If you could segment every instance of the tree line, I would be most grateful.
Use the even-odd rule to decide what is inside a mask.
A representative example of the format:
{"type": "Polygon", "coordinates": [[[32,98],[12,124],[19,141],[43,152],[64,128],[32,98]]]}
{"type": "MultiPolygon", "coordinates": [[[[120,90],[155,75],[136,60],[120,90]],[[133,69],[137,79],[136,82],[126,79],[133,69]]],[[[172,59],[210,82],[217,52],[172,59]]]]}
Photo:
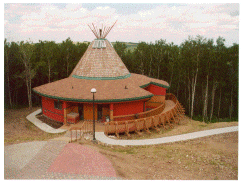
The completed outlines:
{"type": "Polygon", "coordinates": [[[88,43],[81,43],[79,42],[75,44],[73,42],[70,38],[68,38],[61,43],[56,43],[53,41],[41,41],[40,39],[38,43],[33,43],[30,41],[13,42],[9,43],[5,38],[4,45],[4,102],[5,108],[13,108],[27,105],[32,109],[32,103],[39,104],[40,100],[38,96],[32,93],[32,88],[51,82],[62,79],[68,77],[88,47],[88,43]]]}
{"type": "MultiPolygon", "coordinates": [[[[195,119],[199,119],[207,122],[222,119],[238,120],[238,106],[239,46],[237,43],[230,47],[225,47],[225,40],[221,37],[218,38],[215,44],[213,39],[208,39],[201,36],[194,37],[190,37],[178,46],[173,43],[167,43],[165,39],[158,40],[153,43],[140,42],[132,51],[128,49],[125,43],[115,42],[113,46],[131,73],[137,73],[164,80],[168,82],[171,87],[166,91],[176,95],[178,99],[185,107],[187,115],[195,119]]],[[[52,41],[40,41],[36,44],[29,41],[23,42],[10,42],[4,41],[4,100],[5,108],[12,108],[27,104],[31,109],[32,103],[39,104],[39,97],[32,93],[32,88],[46,83],[55,81],[69,76],[72,71],[88,47],[87,43],[74,42],[69,38],[61,43],[56,43],[52,41]]]]}
{"type": "Polygon", "coordinates": [[[209,39],[198,35],[195,37],[190,37],[178,46],[173,43],[168,43],[163,39],[150,43],[140,42],[137,46],[137,48],[132,51],[126,49],[126,45],[123,43],[116,42],[114,47],[131,73],[137,73],[164,80],[168,82],[171,87],[166,91],[175,94],[186,110],[187,115],[193,118],[207,122],[228,120],[238,120],[238,109],[239,67],[239,44],[234,44],[230,47],[225,47],[225,39],[221,37],[217,38],[215,44],[213,39],[209,39]]]}

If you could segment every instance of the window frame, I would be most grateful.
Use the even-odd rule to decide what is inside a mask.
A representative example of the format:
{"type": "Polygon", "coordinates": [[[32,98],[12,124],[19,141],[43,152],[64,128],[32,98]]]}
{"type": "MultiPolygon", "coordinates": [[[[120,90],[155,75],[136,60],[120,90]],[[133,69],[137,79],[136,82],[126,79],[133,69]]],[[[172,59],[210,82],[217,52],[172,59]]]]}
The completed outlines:
{"type": "Polygon", "coordinates": [[[54,100],[54,108],[60,110],[62,110],[62,102],[58,100],[54,100]]]}

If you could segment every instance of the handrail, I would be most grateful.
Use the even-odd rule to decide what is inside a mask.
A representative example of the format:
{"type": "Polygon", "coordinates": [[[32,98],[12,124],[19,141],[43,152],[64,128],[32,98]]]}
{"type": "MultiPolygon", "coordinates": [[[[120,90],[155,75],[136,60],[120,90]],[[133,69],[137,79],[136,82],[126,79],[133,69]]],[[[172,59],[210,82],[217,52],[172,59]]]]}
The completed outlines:
{"type": "Polygon", "coordinates": [[[120,119],[124,119],[128,120],[131,119],[135,119],[135,114],[131,114],[127,115],[123,115],[117,116],[113,116],[114,121],[119,121],[120,119]]]}
{"type": "Polygon", "coordinates": [[[77,140],[75,141],[81,140],[82,135],[81,134],[81,130],[83,127],[84,126],[80,127],[73,127],[69,129],[71,141],[69,142],[73,142],[73,138],[72,133],[73,130],[76,130],[76,140],[74,137],[74,141],[77,140]],[[77,132],[79,129],[79,140],[78,137],[78,133],[77,132]]]}
{"type": "Polygon", "coordinates": [[[171,93],[168,93],[166,96],[166,100],[172,100],[175,104],[177,101],[177,99],[175,95],[171,93]]]}

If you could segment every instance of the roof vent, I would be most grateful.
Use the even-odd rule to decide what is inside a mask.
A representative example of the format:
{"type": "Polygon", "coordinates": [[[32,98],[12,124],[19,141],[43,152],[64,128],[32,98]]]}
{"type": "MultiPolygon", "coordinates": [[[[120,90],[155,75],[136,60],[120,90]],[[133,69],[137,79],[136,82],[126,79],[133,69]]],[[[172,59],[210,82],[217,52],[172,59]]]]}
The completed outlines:
{"type": "Polygon", "coordinates": [[[99,39],[95,40],[93,45],[92,48],[98,48],[98,49],[102,48],[106,48],[106,44],[104,39],[99,39]]]}

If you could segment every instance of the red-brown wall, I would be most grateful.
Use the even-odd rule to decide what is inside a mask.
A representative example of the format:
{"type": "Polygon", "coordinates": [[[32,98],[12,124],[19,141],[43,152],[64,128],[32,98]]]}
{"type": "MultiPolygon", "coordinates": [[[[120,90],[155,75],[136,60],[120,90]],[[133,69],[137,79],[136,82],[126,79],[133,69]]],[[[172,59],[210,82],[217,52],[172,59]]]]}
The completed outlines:
{"type": "Polygon", "coordinates": [[[166,88],[160,87],[153,84],[150,84],[150,85],[144,88],[146,90],[154,94],[155,95],[166,95],[166,88]]]}
{"type": "MultiPolygon", "coordinates": [[[[62,107],[62,110],[61,110],[54,108],[54,100],[49,98],[43,97],[42,98],[42,110],[44,115],[52,119],[57,121],[62,122],[64,121],[64,111],[62,107]]],[[[63,107],[63,104],[62,105],[63,107]]]]}
{"type": "MultiPolygon", "coordinates": [[[[139,113],[144,111],[144,100],[140,100],[142,101],[125,102],[121,103],[114,103],[113,106],[113,116],[116,116],[134,114],[139,113]]],[[[60,122],[64,122],[64,110],[62,107],[62,110],[56,109],[54,106],[54,100],[49,98],[43,97],[42,98],[42,106],[43,114],[48,117],[52,119],[60,122]]],[[[85,116],[86,114],[87,108],[86,108],[88,104],[84,104],[84,118],[87,119],[91,119],[85,116]]],[[[63,107],[64,107],[63,103],[62,106],[63,107]]],[[[88,113],[91,114],[93,113],[88,113]]]]}
{"type": "Polygon", "coordinates": [[[138,113],[143,112],[144,105],[144,101],[136,101],[132,102],[116,103],[114,103],[113,108],[113,115],[116,116],[125,115],[134,114],[138,113]]]}

